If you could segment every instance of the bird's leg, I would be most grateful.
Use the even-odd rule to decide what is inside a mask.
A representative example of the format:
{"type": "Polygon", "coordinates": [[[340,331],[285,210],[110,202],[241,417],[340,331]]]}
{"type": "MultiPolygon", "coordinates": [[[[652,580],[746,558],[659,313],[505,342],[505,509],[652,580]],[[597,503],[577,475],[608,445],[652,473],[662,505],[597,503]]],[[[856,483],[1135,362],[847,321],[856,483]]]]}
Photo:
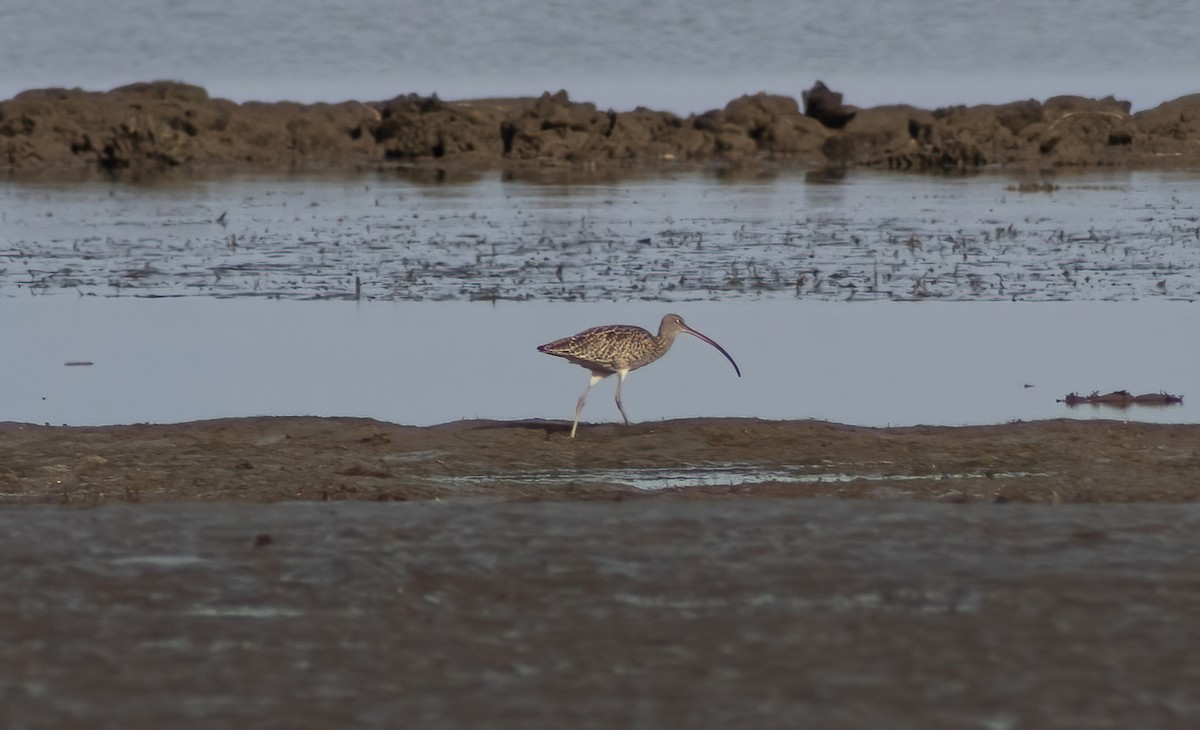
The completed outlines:
{"type": "Polygon", "coordinates": [[[618,372],[619,381],[616,390],[616,403],[621,414],[624,420],[625,425],[629,425],[629,420],[624,412],[621,397],[621,388],[629,370],[622,370],[618,372]]]}
{"type": "Polygon", "coordinates": [[[586,397],[591,388],[598,382],[606,376],[603,374],[593,373],[588,385],[584,392],[580,397],[578,401],[570,437],[574,439],[581,413],[585,403],[586,397]]]}

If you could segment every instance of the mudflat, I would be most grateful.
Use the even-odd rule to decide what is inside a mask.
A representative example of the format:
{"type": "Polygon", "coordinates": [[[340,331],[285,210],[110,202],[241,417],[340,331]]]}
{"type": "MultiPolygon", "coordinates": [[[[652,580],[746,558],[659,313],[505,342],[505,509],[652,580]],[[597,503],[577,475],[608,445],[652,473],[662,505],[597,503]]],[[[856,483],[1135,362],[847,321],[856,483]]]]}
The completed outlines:
{"type": "Polygon", "coordinates": [[[568,438],[569,423],[550,421],[461,421],[433,427],[413,427],[362,419],[302,417],[257,417],[162,425],[79,427],[0,424],[0,499],[3,503],[93,505],[115,502],[341,500],[408,500],[476,496],[515,500],[642,499],[666,495],[695,499],[747,496],[934,500],[954,502],[1184,502],[1200,498],[1200,425],[1164,425],[1104,420],[1057,420],[962,427],[864,428],[817,421],[769,421],[749,419],[697,419],[623,425],[582,425],[577,439],[568,438]]]}
{"type": "Polygon", "coordinates": [[[1198,717],[1195,613],[1199,608],[1200,508],[1196,505],[970,505],[812,499],[667,500],[511,503],[472,499],[399,503],[176,504],[110,505],[86,510],[43,507],[0,509],[0,683],[5,727],[499,727],[510,728],[948,727],[1194,727],[1198,717]]]}
{"type": "Polygon", "coordinates": [[[276,417],[154,425],[74,427],[0,423],[0,565],[0,687],[7,697],[0,715],[10,727],[90,725],[99,717],[118,725],[331,727],[464,726],[541,728],[666,727],[1191,727],[1199,717],[1193,648],[1200,587],[1194,567],[1200,555],[1200,426],[1059,420],[972,427],[862,428],[824,422],[703,419],[622,425],[584,425],[574,440],[565,421],[464,421],[426,428],[357,419],[276,417]]]}

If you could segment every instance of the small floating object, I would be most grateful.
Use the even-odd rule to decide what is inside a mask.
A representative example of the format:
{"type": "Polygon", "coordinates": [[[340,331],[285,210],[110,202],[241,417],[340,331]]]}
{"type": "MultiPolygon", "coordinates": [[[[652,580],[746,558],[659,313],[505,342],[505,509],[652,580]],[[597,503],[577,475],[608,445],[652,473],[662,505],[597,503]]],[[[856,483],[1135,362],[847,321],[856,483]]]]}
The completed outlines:
{"type": "Polygon", "coordinates": [[[1182,404],[1183,396],[1169,394],[1164,391],[1134,395],[1125,390],[1118,390],[1100,395],[1096,390],[1086,397],[1074,392],[1070,393],[1064,398],[1057,401],[1073,407],[1079,405],[1107,406],[1117,408],[1124,408],[1134,405],[1159,406],[1182,404]]]}
{"type": "Polygon", "coordinates": [[[69,367],[74,367],[91,366],[94,364],[93,361],[69,361],[63,364],[69,367]]]}
{"type": "Polygon", "coordinates": [[[1005,187],[1005,191],[1024,193],[1051,193],[1059,190],[1060,186],[1050,182],[1031,182],[1028,181],[1017,184],[1011,184],[1005,187]]]}

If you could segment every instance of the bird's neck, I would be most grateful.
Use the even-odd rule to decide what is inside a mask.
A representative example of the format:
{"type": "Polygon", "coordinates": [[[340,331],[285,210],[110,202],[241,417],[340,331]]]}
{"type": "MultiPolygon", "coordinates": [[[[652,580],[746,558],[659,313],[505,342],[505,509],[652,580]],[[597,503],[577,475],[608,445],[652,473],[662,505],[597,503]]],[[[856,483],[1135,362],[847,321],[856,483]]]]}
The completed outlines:
{"type": "Polygon", "coordinates": [[[661,327],[660,328],[658,335],[654,338],[657,346],[661,349],[669,348],[678,333],[678,330],[670,329],[668,330],[661,327]]]}

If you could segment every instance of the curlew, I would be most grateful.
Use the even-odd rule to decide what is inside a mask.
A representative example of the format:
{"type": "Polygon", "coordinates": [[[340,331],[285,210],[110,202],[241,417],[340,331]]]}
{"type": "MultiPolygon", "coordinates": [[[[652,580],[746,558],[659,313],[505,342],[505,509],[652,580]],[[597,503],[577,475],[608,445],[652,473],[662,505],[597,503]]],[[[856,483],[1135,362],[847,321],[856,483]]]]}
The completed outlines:
{"type": "Polygon", "coordinates": [[[592,375],[588,386],[578,400],[570,437],[574,438],[586,398],[592,387],[603,378],[616,374],[619,378],[616,391],[616,403],[626,426],[630,423],[623,409],[621,398],[621,387],[628,373],[658,360],[670,349],[677,334],[684,331],[712,345],[730,361],[740,378],[740,369],[726,350],[713,340],[688,326],[678,314],[667,314],[661,321],[657,335],[653,335],[644,328],[630,325],[608,325],[589,328],[577,334],[539,346],[538,351],[566,359],[591,371],[592,375]]]}

